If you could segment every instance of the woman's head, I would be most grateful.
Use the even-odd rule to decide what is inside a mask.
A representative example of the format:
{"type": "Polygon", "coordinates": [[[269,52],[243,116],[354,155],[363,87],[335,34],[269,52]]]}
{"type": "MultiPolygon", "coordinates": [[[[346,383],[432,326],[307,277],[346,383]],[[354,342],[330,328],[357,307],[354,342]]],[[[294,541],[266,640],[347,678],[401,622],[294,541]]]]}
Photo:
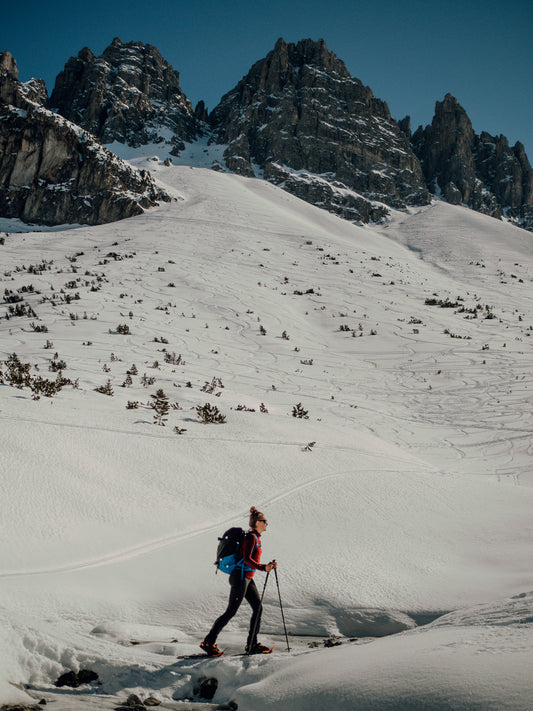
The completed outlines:
{"type": "Polygon", "coordinates": [[[259,511],[253,506],[250,509],[249,525],[252,530],[257,530],[259,523],[259,528],[262,530],[266,530],[267,522],[265,517],[263,513],[259,511]]]}

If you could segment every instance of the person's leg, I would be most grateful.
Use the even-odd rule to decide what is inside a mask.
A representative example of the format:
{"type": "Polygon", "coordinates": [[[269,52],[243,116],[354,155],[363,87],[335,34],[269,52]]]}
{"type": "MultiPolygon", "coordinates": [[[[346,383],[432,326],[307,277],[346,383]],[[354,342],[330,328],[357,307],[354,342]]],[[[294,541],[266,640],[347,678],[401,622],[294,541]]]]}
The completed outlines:
{"type": "Polygon", "coordinates": [[[261,622],[262,610],[262,605],[260,596],[254,580],[252,578],[245,593],[246,600],[252,608],[252,616],[250,622],[250,626],[246,648],[248,651],[257,644],[257,638],[259,631],[261,622]]]}
{"type": "Polygon", "coordinates": [[[230,582],[231,588],[227,607],[225,611],[214,623],[210,631],[206,636],[204,640],[205,644],[210,645],[214,644],[220,632],[236,614],[247,592],[248,583],[253,582],[246,578],[242,579],[240,571],[233,571],[230,576],[230,582]]]}

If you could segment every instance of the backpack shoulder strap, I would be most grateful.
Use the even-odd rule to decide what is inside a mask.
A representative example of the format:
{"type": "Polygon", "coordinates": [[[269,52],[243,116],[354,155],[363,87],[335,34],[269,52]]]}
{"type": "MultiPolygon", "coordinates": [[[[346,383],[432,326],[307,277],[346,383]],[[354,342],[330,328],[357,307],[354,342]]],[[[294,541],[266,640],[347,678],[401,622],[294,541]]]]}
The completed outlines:
{"type": "Polygon", "coordinates": [[[246,538],[250,536],[252,537],[254,541],[254,545],[252,551],[252,555],[259,546],[260,548],[260,543],[259,539],[257,535],[254,531],[247,531],[243,539],[243,545],[246,538]]]}

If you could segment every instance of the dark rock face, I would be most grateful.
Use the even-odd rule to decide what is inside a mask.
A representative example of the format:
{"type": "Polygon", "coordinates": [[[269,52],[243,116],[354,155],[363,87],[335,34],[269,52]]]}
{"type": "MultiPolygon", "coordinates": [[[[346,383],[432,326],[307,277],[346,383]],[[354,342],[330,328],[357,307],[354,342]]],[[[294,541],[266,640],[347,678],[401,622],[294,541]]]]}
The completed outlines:
{"type": "Polygon", "coordinates": [[[474,158],[471,148],[474,136],[471,122],[463,109],[450,94],[442,103],[438,103],[433,123],[423,131],[417,131],[413,137],[413,144],[421,162],[427,183],[435,190],[435,181],[446,199],[453,204],[469,201],[476,186],[474,158]]]}
{"type": "Polygon", "coordinates": [[[499,218],[505,215],[518,225],[529,229],[533,229],[533,172],[521,142],[510,148],[505,136],[494,137],[483,131],[480,135],[475,134],[466,112],[453,96],[448,93],[442,102],[437,102],[432,124],[424,129],[420,127],[412,137],[413,148],[420,159],[426,182],[433,193],[441,192],[448,202],[455,204],[464,204],[477,211],[499,218]]]}
{"type": "Polygon", "coordinates": [[[7,52],[0,56],[0,215],[4,217],[19,218],[26,222],[49,225],[66,224],[101,224],[143,213],[143,209],[156,204],[157,199],[170,199],[157,188],[147,171],[137,171],[106,150],[89,134],[70,122],[46,109],[43,104],[46,96],[44,82],[33,80],[24,85],[18,82],[15,60],[7,52]]]}
{"type": "Polygon", "coordinates": [[[373,96],[371,90],[349,74],[343,62],[327,49],[324,41],[303,40],[297,44],[286,44],[281,38],[266,58],[256,63],[234,90],[225,95],[210,116],[217,143],[228,144],[224,157],[229,170],[251,176],[263,170],[266,178],[305,199],[349,218],[367,221],[387,212],[380,203],[399,208],[412,204],[427,204],[429,199],[418,160],[412,151],[408,138],[391,117],[387,104],[373,96]]]}
{"type": "Polygon", "coordinates": [[[294,172],[275,163],[267,163],[264,172],[264,178],[287,191],[316,206],[320,207],[351,221],[361,221],[365,223],[382,221],[388,214],[387,208],[383,205],[369,201],[349,190],[340,182],[323,178],[304,171],[294,172]]]}
{"type": "Polygon", "coordinates": [[[155,47],[137,42],[124,43],[117,37],[99,58],[88,48],[82,49],[77,56],[68,60],[63,71],[58,76],[50,100],[52,109],[96,136],[101,142],[107,144],[116,141],[136,147],[150,143],[161,143],[164,139],[163,134],[173,134],[172,142],[176,151],[183,147],[183,140],[191,141],[197,133],[197,124],[193,107],[180,89],[178,72],[164,59],[155,47]]]}

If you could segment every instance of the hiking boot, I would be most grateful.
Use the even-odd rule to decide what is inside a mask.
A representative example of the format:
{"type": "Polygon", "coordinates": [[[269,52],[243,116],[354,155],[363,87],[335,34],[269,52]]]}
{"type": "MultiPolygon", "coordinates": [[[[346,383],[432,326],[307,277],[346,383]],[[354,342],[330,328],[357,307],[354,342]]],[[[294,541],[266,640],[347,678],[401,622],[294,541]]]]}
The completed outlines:
{"type": "Polygon", "coordinates": [[[208,643],[205,640],[201,642],[200,647],[208,656],[219,656],[223,653],[217,646],[216,644],[212,644],[208,643]]]}
{"type": "Polygon", "coordinates": [[[247,645],[245,649],[246,654],[263,654],[270,653],[272,650],[264,645],[257,642],[251,645],[247,645]]]}

